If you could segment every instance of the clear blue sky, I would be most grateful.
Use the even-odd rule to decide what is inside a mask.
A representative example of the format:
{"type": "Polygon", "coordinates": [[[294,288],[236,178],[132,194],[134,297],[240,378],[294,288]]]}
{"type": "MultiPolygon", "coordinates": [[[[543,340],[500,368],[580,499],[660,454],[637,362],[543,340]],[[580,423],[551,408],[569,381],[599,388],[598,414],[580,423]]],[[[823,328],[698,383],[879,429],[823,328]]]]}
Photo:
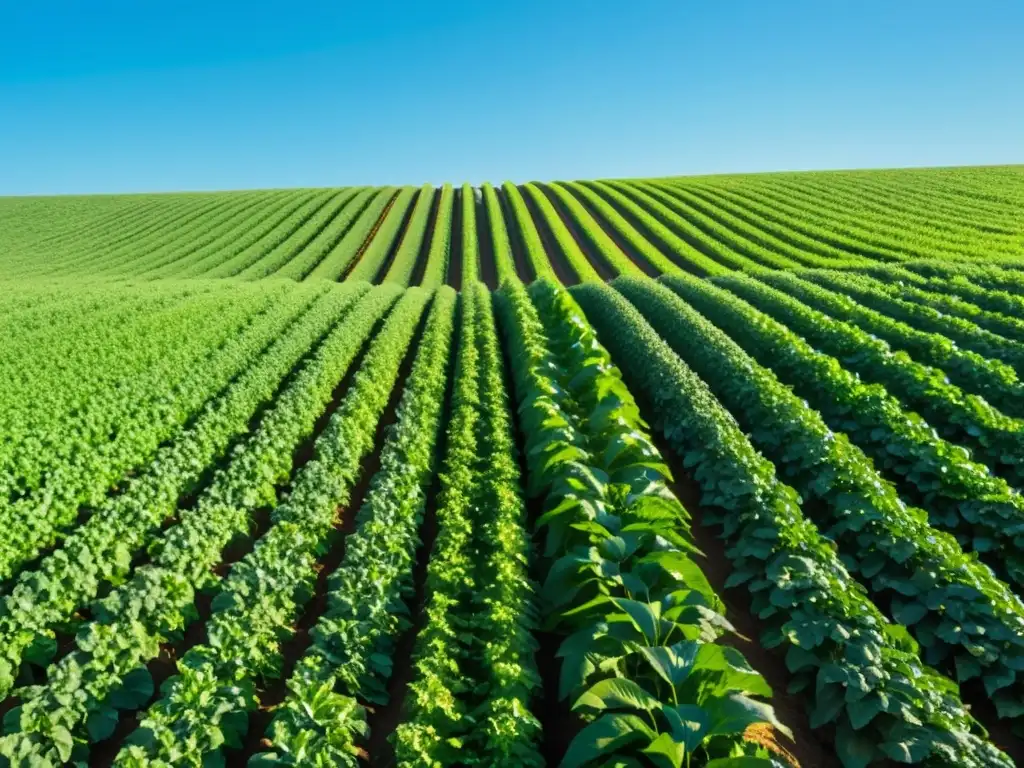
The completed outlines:
{"type": "Polygon", "coordinates": [[[102,0],[0,2],[0,194],[239,188],[690,174],[786,169],[1024,162],[1024,3],[1014,0],[800,0],[588,0],[281,2],[102,0]]]}

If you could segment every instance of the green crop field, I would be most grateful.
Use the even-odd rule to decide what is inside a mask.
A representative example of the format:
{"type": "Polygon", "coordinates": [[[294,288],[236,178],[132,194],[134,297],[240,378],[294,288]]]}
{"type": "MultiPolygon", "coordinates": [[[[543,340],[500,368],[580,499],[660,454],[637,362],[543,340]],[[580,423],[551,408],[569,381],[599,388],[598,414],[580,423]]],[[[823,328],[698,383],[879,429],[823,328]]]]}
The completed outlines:
{"type": "Polygon", "coordinates": [[[404,766],[766,768],[911,764],[979,768],[1024,764],[1024,274],[1024,166],[774,174],[521,184],[320,189],[0,199],[0,766],[404,766]]]}

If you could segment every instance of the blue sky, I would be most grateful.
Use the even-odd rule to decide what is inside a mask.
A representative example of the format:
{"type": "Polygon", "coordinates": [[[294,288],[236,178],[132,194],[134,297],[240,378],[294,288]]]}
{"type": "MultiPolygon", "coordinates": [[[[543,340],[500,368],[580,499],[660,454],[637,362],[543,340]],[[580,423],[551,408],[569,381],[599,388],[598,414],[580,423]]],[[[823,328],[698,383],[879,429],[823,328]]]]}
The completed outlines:
{"type": "Polygon", "coordinates": [[[714,1],[593,0],[408,2],[214,2],[38,1],[0,4],[0,194],[22,194],[474,181],[689,174],[794,169],[1024,162],[1024,3],[1007,0],[714,1]]]}

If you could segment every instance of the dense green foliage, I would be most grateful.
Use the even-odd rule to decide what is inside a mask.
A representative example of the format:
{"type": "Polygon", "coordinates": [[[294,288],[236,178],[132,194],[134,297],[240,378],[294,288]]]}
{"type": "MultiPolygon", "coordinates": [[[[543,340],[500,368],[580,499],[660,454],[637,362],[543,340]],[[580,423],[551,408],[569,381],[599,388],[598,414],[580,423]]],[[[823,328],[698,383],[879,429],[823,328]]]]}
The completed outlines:
{"type": "Polygon", "coordinates": [[[1024,760],[1024,171],[1011,167],[616,180],[0,199],[0,766],[463,766],[599,768],[769,768],[908,764],[1004,768],[1024,760]]]}

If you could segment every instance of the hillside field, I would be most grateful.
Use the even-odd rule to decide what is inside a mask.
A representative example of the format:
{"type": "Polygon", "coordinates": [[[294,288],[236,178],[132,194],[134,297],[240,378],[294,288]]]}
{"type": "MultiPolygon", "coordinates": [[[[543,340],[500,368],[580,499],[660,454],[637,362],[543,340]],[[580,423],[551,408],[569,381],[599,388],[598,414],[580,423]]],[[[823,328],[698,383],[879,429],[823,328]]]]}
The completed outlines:
{"type": "Polygon", "coordinates": [[[374,187],[0,199],[0,766],[232,766],[751,768],[896,766],[1008,768],[1024,762],[1024,166],[798,173],[468,186],[374,187]]]}

